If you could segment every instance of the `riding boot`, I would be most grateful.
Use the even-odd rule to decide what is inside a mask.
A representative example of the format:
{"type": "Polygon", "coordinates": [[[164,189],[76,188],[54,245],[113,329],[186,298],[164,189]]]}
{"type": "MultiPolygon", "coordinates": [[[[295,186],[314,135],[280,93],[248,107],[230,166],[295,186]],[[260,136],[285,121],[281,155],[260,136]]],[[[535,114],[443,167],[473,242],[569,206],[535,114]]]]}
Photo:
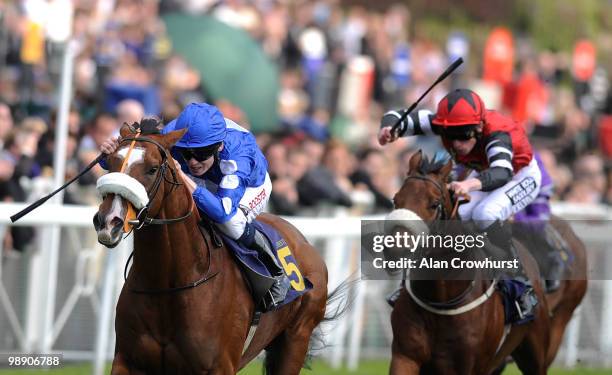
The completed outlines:
{"type": "Polygon", "coordinates": [[[545,267],[547,268],[545,274],[545,285],[546,293],[551,293],[559,289],[561,285],[561,281],[565,270],[565,264],[562,258],[562,256],[559,250],[552,248],[550,243],[547,242],[544,247],[547,250],[545,267]]]}
{"type": "Polygon", "coordinates": [[[545,282],[546,293],[551,293],[556,291],[560,288],[561,284],[561,279],[564,269],[564,265],[562,260],[557,257],[551,257],[551,264],[545,282]]]}
{"type": "Polygon", "coordinates": [[[559,289],[561,285],[561,281],[565,268],[565,264],[562,258],[562,254],[567,254],[571,252],[569,246],[565,240],[551,224],[549,222],[544,228],[545,247],[547,250],[547,262],[548,268],[545,282],[546,292],[551,293],[559,289]]]}
{"type": "Polygon", "coordinates": [[[263,233],[257,230],[252,223],[248,223],[243,234],[238,240],[240,243],[249,248],[257,251],[260,257],[276,281],[269,290],[272,298],[272,307],[278,306],[285,298],[290,286],[290,281],[285,273],[283,268],[274,254],[269,242],[263,233]]]}
{"type": "Polygon", "coordinates": [[[496,260],[518,260],[518,267],[504,270],[504,274],[515,281],[523,284],[524,290],[517,300],[517,310],[522,322],[530,321],[533,317],[533,311],[538,302],[531,280],[527,276],[519,256],[512,239],[512,229],[510,224],[505,224],[498,220],[486,229],[488,235],[490,252],[494,255],[496,260]]]}
{"type": "Polygon", "coordinates": [[[509,224],[503,225],[505,224],[498,220],[485,229],[489,241],[487,251],[493,256],[495,260],[509,261],[518,260],[518,267],[506,269],[501,272],[512,279],[518,279],[529,280],[525,273],[522,263],[514,245],[512,238],[511,226],[509,224]]]}

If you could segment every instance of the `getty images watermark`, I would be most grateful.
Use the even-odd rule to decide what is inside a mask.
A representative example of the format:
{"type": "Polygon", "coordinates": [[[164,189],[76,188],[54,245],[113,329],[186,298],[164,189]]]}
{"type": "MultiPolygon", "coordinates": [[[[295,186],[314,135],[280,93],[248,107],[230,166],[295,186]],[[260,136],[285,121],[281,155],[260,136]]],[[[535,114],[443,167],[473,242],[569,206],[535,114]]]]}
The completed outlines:
{"type": "Polygon", "coordinates": [[[458,221],[446,221],[426,228],[422,222],[407,221],[403,222],[377,221],[362,221],[361,246],[361,267],[362,277],[366,279],[380,279],[399,278],[408,272],[411,279],[432,280],[444,279],[453,280],[472,280],[476,272],[481,273],[483,277],[495,277],[500,272],[516,270],[520,267],[520,262],[497,232],[482,231],[475,223],[466,223],[458,221]]]}
{"type": "Polygon", "coordinates": [[[505,277],[520,266],[537,267],[541,279],[554,280],[612,280],[612,245],[610,234],[612,230],[612,221],[601,219],[575,220],[561,220],[553,217],[550,221],[535,220],[506,222],[504,226],[512,235],[517,253],[511,250],[504,231],[485,229],[489,223],[450,221],[443,221],[427,226],[421,221],[389,221],[381,220],[361,222],[361,274],[363,279],[377,280],[400,279],[407,273],[412,280],[472,280],[477,277],[505,277]]]}
{"type": "Polygon", "coordinates": [[[501,260],[488,257],[481,259],[463,259],[459,254],[449,260],[443,258],[444,252],[441,250],[451,250],[459,253],[475,249],[484,250],[487,242],[486,234],[458,234],[454,235],[446,234],[428,234],[424,232],[415,235],[407,231],[398,230],[395,234],[374,234],[372,238],[372,251],[383,256],[373,257],[372,266],[377,269],[393,270],[402,269],[516,269],[520,266],[518,259],[501,260]],[[397,259],[385,259],[383,253],[386,249],[412,255],[419,249],[425,256],[414,257],[402,256],[397,259]],[[440,254],[432,254],[436,250],[440,250],[440,254]]]}

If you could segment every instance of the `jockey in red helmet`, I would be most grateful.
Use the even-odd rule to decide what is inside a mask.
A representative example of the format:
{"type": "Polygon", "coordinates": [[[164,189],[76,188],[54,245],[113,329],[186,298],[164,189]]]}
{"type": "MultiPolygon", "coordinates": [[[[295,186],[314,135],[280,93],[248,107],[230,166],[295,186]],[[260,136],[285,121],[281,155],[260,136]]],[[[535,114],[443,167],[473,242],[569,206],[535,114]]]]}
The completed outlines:
{"type": "MultiPolygon", "coordinates": [[[[400,123],[399,136],[425,135],[440,136],[445,149],[453,156],[456,163],[468,167],[473,170],[465,180],[450,183],[449,189],[458,194],[470,193],[471,201],[460,206],[459,213],[462,220],[473,220],[479,229],[486,231],[494,246],[490,246],[492,252],[499,257],[511,255],[513,259],[518,259],[512,240],[510,225],[503,225],[504,221],[530,204],[537,197],[541,184],[541,174],[523,126],[498,112],[486,109],[481,98],[471,90],[457,89],[452,91],[441,100],[435,114],[423,109],[410,114],[400,123]]],[[[523,308],[521,312],[528,316],[537,302],[531,286],[521,267],[509,270],[510,275],[527,286],[526,291],[519,302],[523,308]]],[[[398,136],[391,133],[391,128],[402,115],[402,111],[389,111],[383,116],[378,137],[380,145],[395,141],[398,136]]]]}

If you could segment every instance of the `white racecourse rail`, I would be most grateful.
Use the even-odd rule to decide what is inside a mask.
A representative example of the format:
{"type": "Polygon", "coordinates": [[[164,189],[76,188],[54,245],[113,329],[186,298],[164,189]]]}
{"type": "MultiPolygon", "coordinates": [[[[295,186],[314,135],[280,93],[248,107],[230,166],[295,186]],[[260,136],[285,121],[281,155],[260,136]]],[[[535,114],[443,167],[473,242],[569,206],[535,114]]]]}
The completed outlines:
{"type": "MultiPolygon", "coordinates": [[[[0,352],[63,353],[66,360],[94,361],[94,374],[102,373],[104,363],[112,358],[114,343],[114,308],[123,280],[123,268],[131,249],[131,238],[115,249],[108,250],[96,243],[92,219],[97,208],[92,206],[66,206],[47,204],[21,219],[17,224],[37,227],[35,245],[23,255],[2,257],[0,272],[0,332],[6,332],[0,342],[0,352]],[[60,235],[59,248],[54,249],[51,237],[60,235]]],[[[396,281],[367,281],[353,285],[350,292],[353,302],[352,309],[333,327],[322,327],[328,334],[327,341],[333,346],[323,354],[335,366],[347,365],[355,369],[362,358],[389,358],[392,335],[389,320],[390,311],[382,297],[396,287],[396,281]]],[[[569,326],[557,360],[558,366],[573,367],[580,361],[581,365],[612,366],[612,280],[590,281],[588,295],[569,326]]],[[[291,217],[287,218],[311,240],[322,253],[328,266],[330,290],[351,275],[358,275],[360,257],[359,253],[360,217],[351,217],[342,209],[334,209],[328,217],[291,217]]],[[[579,236],[588,241],[587,246],[599,250],[588,252],[597,259],[589,259],[591,264],[609,270],[612,279],[612,211],[609,207],[560,204],[552,206],[556,214],[567,219],[574,219],[573,224],[579,236]]],[[[0,236],[11,225],[9,216],[23,209],[26,204],[0,204],[0,236]]]]}

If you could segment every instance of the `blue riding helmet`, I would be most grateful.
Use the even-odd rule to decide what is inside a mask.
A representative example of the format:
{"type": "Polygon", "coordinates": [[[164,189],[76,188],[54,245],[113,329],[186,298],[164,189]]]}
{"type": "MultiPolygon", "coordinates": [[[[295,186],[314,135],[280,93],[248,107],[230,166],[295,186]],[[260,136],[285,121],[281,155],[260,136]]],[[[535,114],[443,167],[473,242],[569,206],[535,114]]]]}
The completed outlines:
{"type": "Polygon", "coordinates": [[[223,141],[226,136],[226,124],[223,116],[217,107],[204,103],[191,103],[183,110],[176,120],[167,125],[173,125],[173,130],[188,129],[184,136],[177,142],[175,146],[185,148],[196,148],[208,146],[223,141]]]}

